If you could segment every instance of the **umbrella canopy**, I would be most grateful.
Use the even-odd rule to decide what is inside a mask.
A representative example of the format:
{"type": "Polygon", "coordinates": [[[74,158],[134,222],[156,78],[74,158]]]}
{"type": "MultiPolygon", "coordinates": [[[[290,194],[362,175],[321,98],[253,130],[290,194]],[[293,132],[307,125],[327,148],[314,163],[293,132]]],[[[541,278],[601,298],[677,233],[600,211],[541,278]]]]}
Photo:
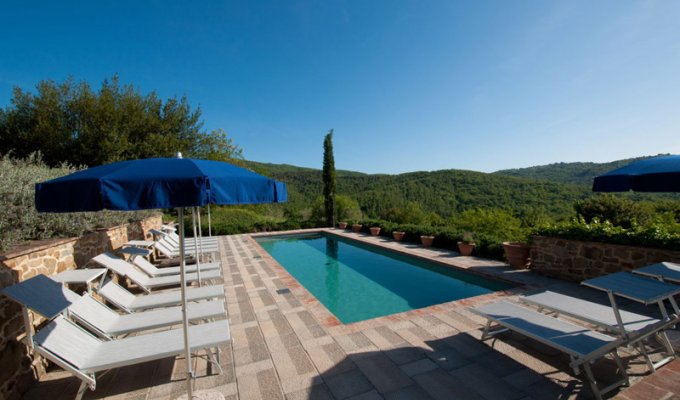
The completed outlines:
{"type": "Polygon", "coordinates": [[[598,192],[622,192],[631,190],[641,192],[680,192],[680,155],[672,155],[668,156],[657,157],[634,162],[623,167],[609,172],[594,179],[593,187],[593,191],[598,192]]]}
{"type": "Polygon", "coordinates": [[[137,160],[125,161],[94,167],[36,185],[36,207],[39,212],[68,212],[108,210],[133,210],[201,206],[211,203],[227,205],[284,202],[287,198],[285,184],[225,162],[205,160],[174,158],[152,158],[137,160]]]}

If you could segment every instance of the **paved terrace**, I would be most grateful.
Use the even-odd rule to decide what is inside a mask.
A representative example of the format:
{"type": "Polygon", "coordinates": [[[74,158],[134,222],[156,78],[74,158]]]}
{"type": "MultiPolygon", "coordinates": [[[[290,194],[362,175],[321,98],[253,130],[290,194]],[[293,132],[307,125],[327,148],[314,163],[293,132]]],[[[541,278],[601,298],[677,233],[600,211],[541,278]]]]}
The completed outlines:
{"type": "MultiPolygon", "coordinates": [[[[211,368],[201,359],[196,360],[197,389],[218,389],[228,400],[325,399],[351,400],[447,399],[557,399],[590,398],[589,389],[570,373],[567,356],[517,335],[510,334],[492,342],[479,342],[483,320],[468,311],[469,307],[505,298],[512,298],[528,291],[550,287],[583,290],[577,286],[539,276],[528,271],[516,271],[499,262],[473,257],[460,257],[454,252],[423,248],[413,244],[401,244],[384,238],[331,230],[337,234],[521,284],[516,289],[443,304],[344,326],[247,235],[223,236],[220,241],[226,299],[233,341],[222,349],[222,375],[210,374],[211,368]]],[[[184,388],[183,360],[178,357],[115,370],[99,379],[97,391],[86,393],[85,398],[145,399],[172,399],[181,394],[184,388]]],[[[620,393],[620,399],[673,398],[673,393],[680,393],[680,365],[677,361],[648,378],[642,383],[620,393]]],[[[56,369],[26,395],[25,399],[72,399],[80,381],[56,369]]],[[[633,383],[648,374],[641,358],[623,353],[633,383]]],[[[594,366],[595,375],[604,382],[613,380],[614,361],[604,359],[594,366]]]]}

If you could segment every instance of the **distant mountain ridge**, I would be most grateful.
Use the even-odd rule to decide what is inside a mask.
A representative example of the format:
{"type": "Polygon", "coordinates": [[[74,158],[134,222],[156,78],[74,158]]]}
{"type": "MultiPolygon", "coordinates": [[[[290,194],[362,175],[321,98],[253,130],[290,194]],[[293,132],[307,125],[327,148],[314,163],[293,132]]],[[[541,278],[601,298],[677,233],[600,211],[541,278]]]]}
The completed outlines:
{"type": "Polygon", "coordinates": [[[636,161],[660,156],[665,154],[660,154],[656,156],[646,156],[634,158],[618,160],[605,163],[581,162],[564,163],[564,162],[550,164],[525,168],[511,169],[502,170],[494,172],[493,174],[544,180],[561,183],[567,183],[583,185],[592,185],[593,179],[597,176],[601,175],[611,170],[622,167],[632,162],[636,161]]]}
{"type": "MultiPolygon", "coordinates": [[[[534,167],[499,171],[492,173],[450,169],[427,172],[420,171],[393,175],[385,174],[371,174],[342,170],[336,171],[338,194],[347,195],[358,201],[364,213],[371,217],[378,216],[395,207],[403,207],[410,202],[418,202],[425,210],[435,212],[445,218],[467,209],[478,208],[490,208],[503,209],[519,215],[540,211],[555,218],[561,218],[573,215],[573,203],[592,195],[591,186],[593,177],[636,160],[651,157],[641,157],[605,163],[559,163],[534,167]]],[[[289,203],[297,208],[309,207],[322,193],[321,170],[284,164],[271,164],[247,161],[246,165],[256,171],[287,183],[289,195],[289,203]]],[[[630,194],[636,198],[656,198],[647,194],[630,194]]]]}

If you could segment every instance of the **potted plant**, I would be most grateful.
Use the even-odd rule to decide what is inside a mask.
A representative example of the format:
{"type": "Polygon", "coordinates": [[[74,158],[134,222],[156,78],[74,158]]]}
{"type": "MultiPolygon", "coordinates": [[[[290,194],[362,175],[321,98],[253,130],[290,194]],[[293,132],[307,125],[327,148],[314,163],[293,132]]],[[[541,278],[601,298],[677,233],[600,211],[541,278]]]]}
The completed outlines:
{"type": "Polygon", "coordinates": [[[395,241],[400,242],[402,241],[405,235],[405,232],[403,231],[393,231],[392,234],[395,241]]]}
{"type": "Polygon", "coordinates": [[[378,236],[380,233],[381,229],[382,228],[378,226],[374,226],[369,228],[372,236],[378,236]]]}
{"type": "Polygon", "coordinates": [[[359,233],[361,230],[363,225],[358,223],[354,223],[352,226],[352,232],[359,233]]]}
{"type": "Polygon", "coordinates": [[[348,223],[344,221],[343,222],[339,222],[338,225],[339,229],[346,229],[348,225],[348,223]]]}
{"type": "Polygon", "coordinates": [[[460,256],[470,256],[474,250],[475,246],[474,238],[472,232],[464,232],[462,240],[457,242],[460,256]]]}
{"type": "Polygon", "coordinates": [[[502,243],[504,250],[505,256],[511,266],[517,269],[523,269],[528,268],[530,260],[530,245],[526,243],[518,242],[504,242],[502,243]]]}
{"type": "Polygon", "coordinates": [[[433,243],[435,237],[431,235],[422,235],[420,236],[422,247],[431,247],[433,243]]]}

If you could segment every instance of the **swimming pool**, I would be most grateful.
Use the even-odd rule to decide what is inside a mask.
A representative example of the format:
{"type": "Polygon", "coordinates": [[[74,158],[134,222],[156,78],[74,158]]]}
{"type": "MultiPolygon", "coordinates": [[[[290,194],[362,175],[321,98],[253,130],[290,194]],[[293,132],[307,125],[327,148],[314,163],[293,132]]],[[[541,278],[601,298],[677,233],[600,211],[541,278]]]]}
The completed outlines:
{"type": "Polygon", "coordinates": [[[509,288],[509,284],[488,279],[453,268],[440,265],[328,234],[318,234],[274,236],[256,238],[257,242],[282,266],[342,322],[346,324],[488,293],[509,288]]]}

